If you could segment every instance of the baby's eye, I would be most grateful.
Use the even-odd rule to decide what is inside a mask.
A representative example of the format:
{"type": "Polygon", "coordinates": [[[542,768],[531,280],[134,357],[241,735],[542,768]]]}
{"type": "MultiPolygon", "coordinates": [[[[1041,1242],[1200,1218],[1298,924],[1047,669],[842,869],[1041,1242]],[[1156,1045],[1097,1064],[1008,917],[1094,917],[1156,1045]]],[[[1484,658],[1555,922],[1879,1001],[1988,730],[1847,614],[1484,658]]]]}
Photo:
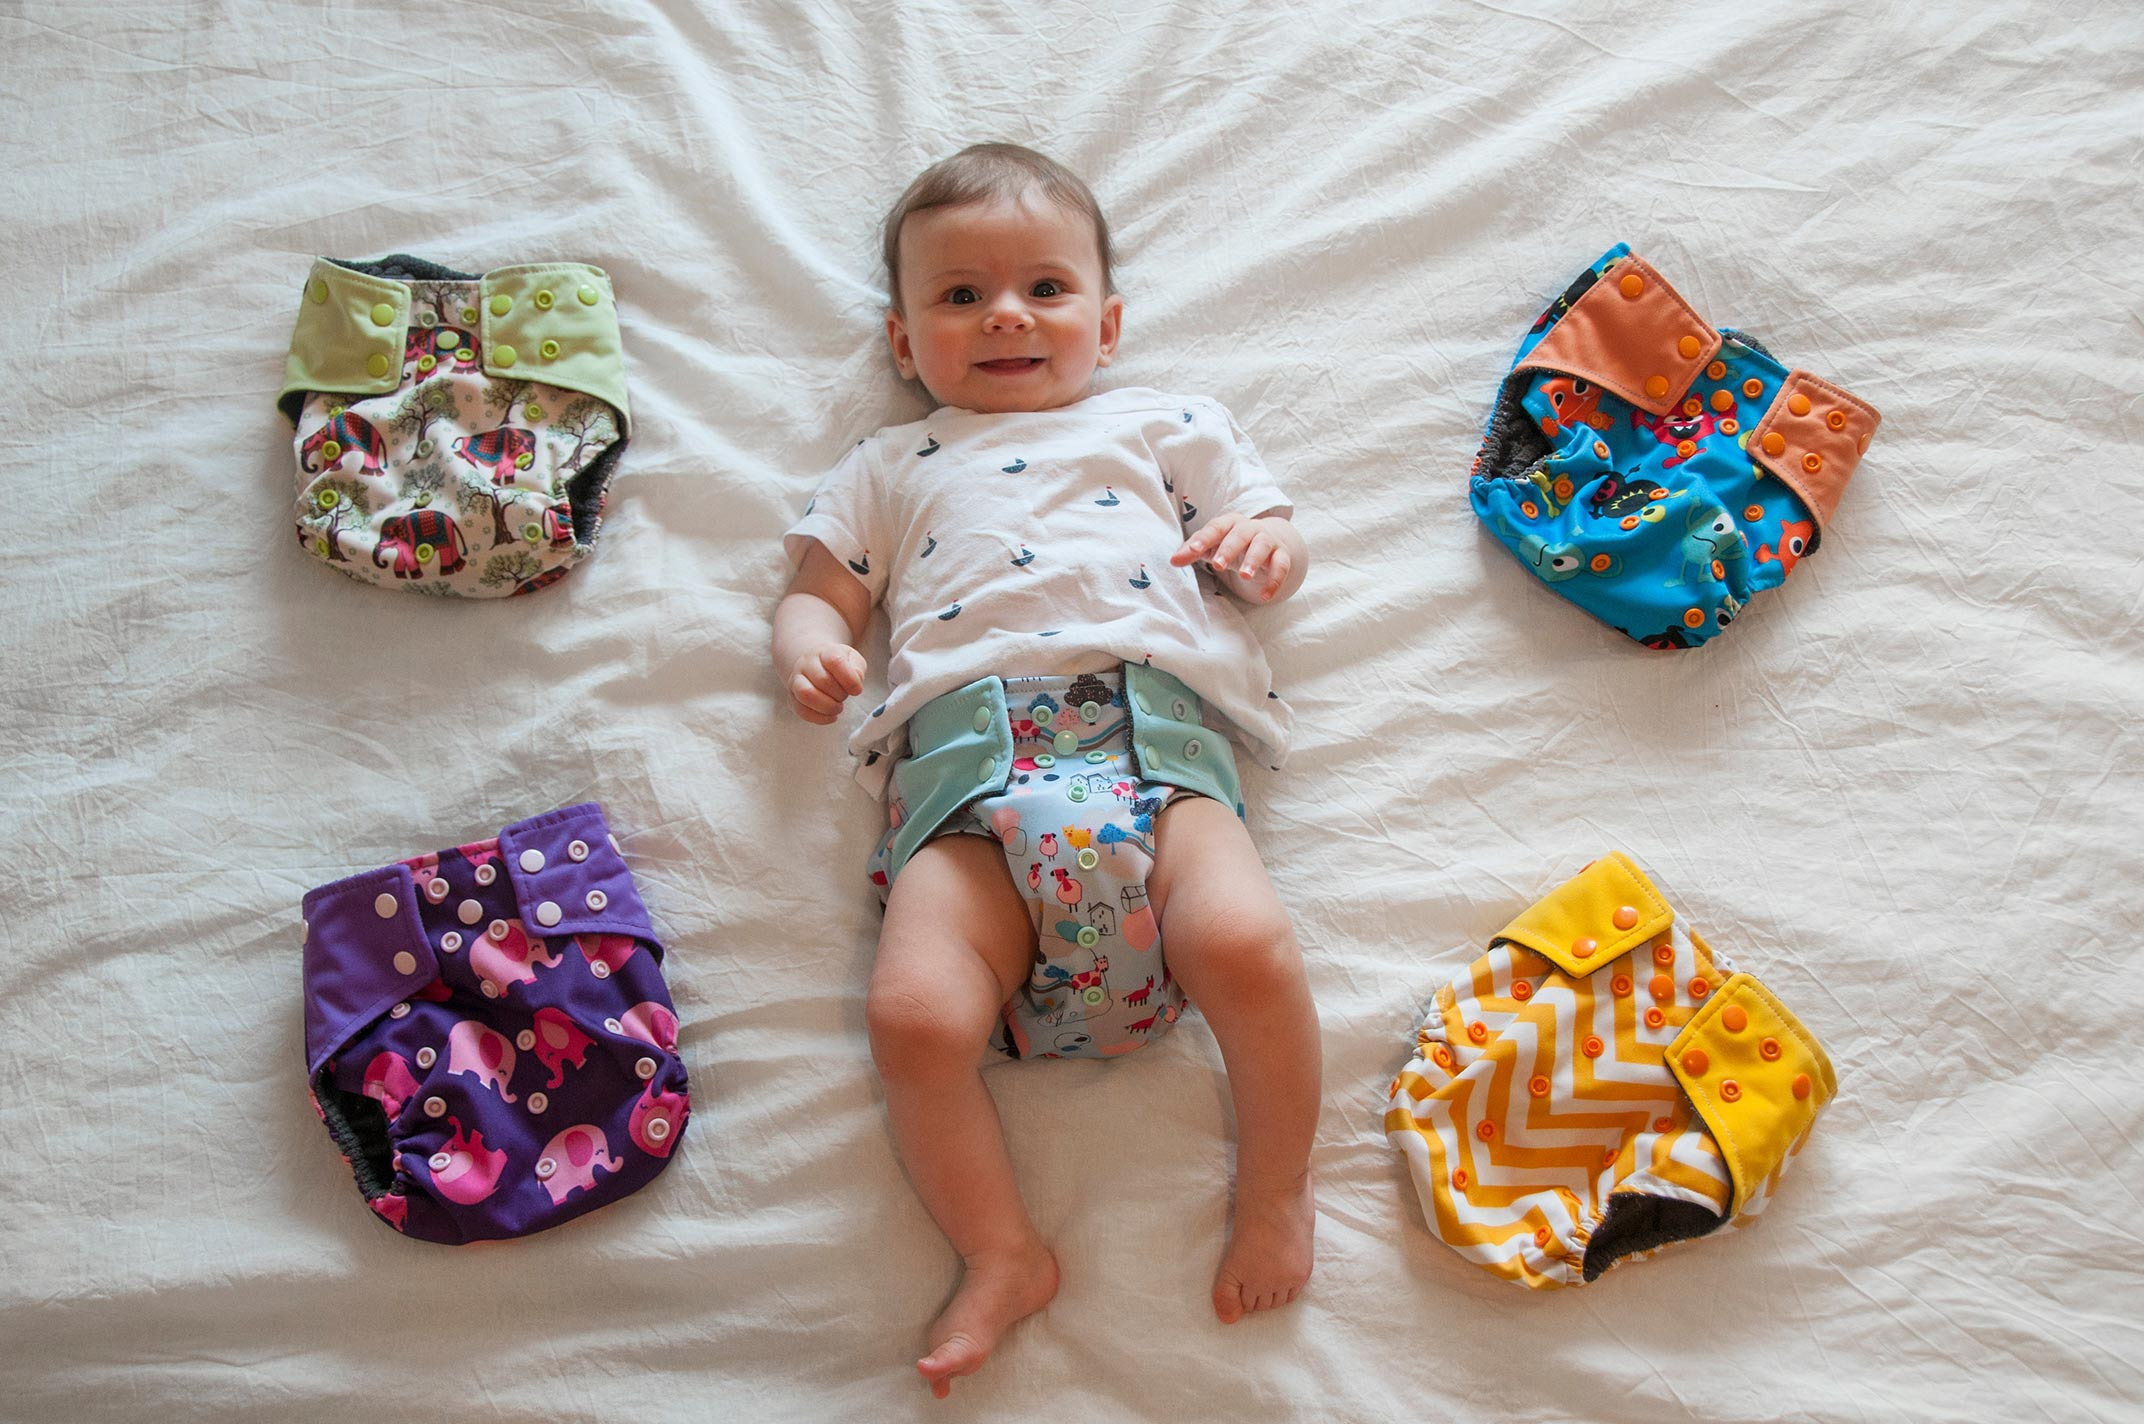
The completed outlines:
{"type": "Polygon", "coordinates": [[[1037,298],[1050,298],[1063,294],[1063,289],[1059,283],[1050,279],[1043,279],[1035,284],[1031,291],[1031,295],[1037,298]]]}
{"type": "Polygon", "coordinates": [[[947,293],[946,300],[952,304],[971,304],[979,300],[979,294],[971,287],[962,286],[954,289],[947,293]]]}

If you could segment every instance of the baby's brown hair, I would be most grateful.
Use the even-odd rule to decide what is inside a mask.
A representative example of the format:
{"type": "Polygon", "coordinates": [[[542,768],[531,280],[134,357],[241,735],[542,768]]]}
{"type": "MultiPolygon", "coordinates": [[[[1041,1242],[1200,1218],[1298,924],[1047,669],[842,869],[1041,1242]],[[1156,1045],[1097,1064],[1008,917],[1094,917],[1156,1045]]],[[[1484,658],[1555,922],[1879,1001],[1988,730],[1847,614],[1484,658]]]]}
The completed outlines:
{"type": "Polygon", "coordinates": [[[913,180],[890,211],[883,226],[882,245],[889,294],[895,310],[902,310],[899,283],[900,231],[907,217],[920,211],[1004,198],[1016,198],[1036,189],[1068,210],[1085,214],[1093,223],[1102,272],[1104,296],[1114,295],[1113,252],[1107,222],[1090,188],[1075,174],[1051,158],[1023,146],[1003,141],[973,144],[927,168],[913,180]]]}

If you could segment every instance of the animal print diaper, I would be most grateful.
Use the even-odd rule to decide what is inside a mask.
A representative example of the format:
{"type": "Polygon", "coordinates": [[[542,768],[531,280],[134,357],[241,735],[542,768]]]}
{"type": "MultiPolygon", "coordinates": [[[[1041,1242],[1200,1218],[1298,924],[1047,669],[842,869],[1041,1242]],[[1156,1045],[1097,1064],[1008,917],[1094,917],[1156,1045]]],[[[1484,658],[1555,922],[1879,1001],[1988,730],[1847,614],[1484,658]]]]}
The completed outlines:
{"type": "Polygon", "coordinates": [[[296,534],[300,546],[340,572],[378,584],[445,596],[497,597],[535,591],[555,581],[592,552],[609,481],[630,431],[615,300],[608,277],[598,268],[569,262],[505,267],[476,276],[398,254],[371,263],[317,259],[305,283],[278,405],[296,427],[296,534]]]}
{"type": "Polygon", "coordinates": [[[1730,624],[1757,593],[1776,587],[1812,551],[1881,419],[1873,407],[1813,374],[1786,368],[1750,335],[1710,326],[1649,264],[1619,243],[1592,265],[1534,322],[1499,393],[1471,479],[1471,502],[1483,524],[1544,583],[1636,641],[1659,649],[1698,647],[1730,624]]]}

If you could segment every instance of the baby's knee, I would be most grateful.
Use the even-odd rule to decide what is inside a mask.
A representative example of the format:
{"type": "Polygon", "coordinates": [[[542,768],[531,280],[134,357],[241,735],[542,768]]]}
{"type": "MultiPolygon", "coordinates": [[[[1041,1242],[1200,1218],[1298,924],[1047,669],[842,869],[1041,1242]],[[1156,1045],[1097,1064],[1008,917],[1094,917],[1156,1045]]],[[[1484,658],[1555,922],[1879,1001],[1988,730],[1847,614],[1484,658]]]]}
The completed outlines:
{"type": "Polygon", "coordinates": [[[911,983],[874,981],[866,998],[866,1019],[873,1055],[883,1071],[935,1065],[949,1061],[973,1064],[996,1016],[911,983]]]}
{"type": "Polygon", "coordinates": [[[1251,1002],[1268,1002],[1301,989],[1305,976],[1299,943],[1285,913],[1277,906],[1227,909],[1195,928],[1168,925],[1164,930],[1165,952],[1179,960],[1195,954],[1204,971],[1199,977],[1208,984],[1198,996],[1203,1002],[1219,995],[1251,1002]]]}

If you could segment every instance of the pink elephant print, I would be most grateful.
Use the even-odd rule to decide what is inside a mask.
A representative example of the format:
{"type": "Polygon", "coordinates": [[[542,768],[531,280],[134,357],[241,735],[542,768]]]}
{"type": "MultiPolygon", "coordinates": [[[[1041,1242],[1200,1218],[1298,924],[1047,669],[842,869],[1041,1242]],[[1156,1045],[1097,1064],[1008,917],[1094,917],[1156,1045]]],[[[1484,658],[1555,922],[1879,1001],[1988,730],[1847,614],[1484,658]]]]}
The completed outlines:
{"type": "Polygon", "coordinates": [[[619,1021],[619,1032],[671,1053],[676,1051],[679,1020],[673,1010],[657,1001],[645,1001],[633,1006],[619,1021]]]}
{"type": "Polygon", "coordinates": [[[646,1088],[632,1110],[629,1121],[629,1132],[635,1146],[652,1156],[667,1158],[689,1111],[689,1100],[686,1095],[665,1090],[658,1093],[652,1084],[646,1088]]]}
{"type": "Polygon", "coordinates": [[[590,964],[591,973],[598,978],[608,978],[628,961],[637,948],[637,942],[632,936],[583,934],[575,936],[576,941],[590,964]]]}
{"type": "Polygon", "coordinates": [[[405,1196],[397,1194],[384,1194],[369,1201],[368,1205],[388,1224],[398,1231],[406,1230],[407,1202],[405,1196]]]}
{"type": "Polygon", "coordinates": [[[382,1051],[367,1064],[362,1081],[362,1093],[380,1102],[390,1120],[399,1116],[405,1103],[419,1090],[419,1083],[414,1077],[407,1061],[393,1051],[382,1051]]]}
{"type": "Polygon", "coordinates": [[[595,1040],[574,1024],[568,1016],[556,1008],[546,1007],[537,1011],[534,1017],[534,1052],[551,1076],[545,1087],[556,1090],[563,1083],[566,1063],[578,1069],[585,1065],[585,1054],[595,1040]]]}
{"type": "Polygon", "coordinates": [[[519,1101],[508,1089],[516,1062],[516,1049],[502,1034],[477,1021],[464,1020],[455,1024],[449,1035],[449,1073],[473,1075],[482,1085],[497,1091],[504,1102],[511,1104],[519,1101]]]}
{"type": "Polygon", "coordinates": [[[571,548],[575,542],[570,504],[562,503],[543,511],[542,526],[550,547],[553,551],[571,548]]]}
{"type": "Polygon", "coordinates": [[[540,968],[551,968],[562,962],[562,956],[551,952],[545,939],[529,937],[518,918],[494,922],[504,933],[495,936],[490,929],[476,939],[470,951],[471,968],[477,975],[486,997],[501,998],[514,984],[534,982],[540,968]]]}
{"type": "Polygon", "coordinates": [[[344,457],[352,453],[360,455],[359,475],[370,476],[380,474],[384,465],[384,442],[377,430],[367,420],[344,407],[334,407],[336,413],[300,447],[301,467],[308,474],[339,467],[344,457]],[[314,464],[314,456],[320,457],[320,464],[314,464]]]}
{"type": "Polygon", "coordinates": [[[426,355],[433,358],[433,366],[417,368],[416,374],[425,378],[439,373],[441,369],[457,373],[475,371],[479,367],[475,342],[470,333],[462,328],[441,324],[428,328],[413,322],[407,334],[403,361],[405,367],[416,366],[426,355]],[[466,359],[460,355],[464,351],[470,353],[466,359]]]}
{"type": "Polygon", "coordinates": [[[604,1131],[593,1124],[581,1124],[563,1130],[546,1145],[534,1169],[536,1177],[542,1181],[554,1204],[561,1204],[573,1190],[594,1188],[596,1168],[615,1173],[623,1166],[623,1159],[611,1156],[604,1131]]]}
{"type": "Polygon", "coordinates": [[[451,449],[474,467],[490,469],[494,484],[512,483],[520,471],[534,463],[535,437],[531,430],[503,425],[490,431],[454,439],[451,449]]]}
{"type": "Polygon", "coordinates": [[[394,578],[421,579],[427,571],[426,566],[437,563],[432,572],[447,576],[459,571],[466,562],[467,544],[457,523],[443,511],[427,508],[389,517],[381,522],[379,540],[372,557],[376,567],[388,568],[391,554],[394,578]]]}
{"type": "Polygon", "coordinates": [[[507,1152],[485,1148],[480,1130],[466,1134],[457,1117],[449,1116],[455,1134],[430,1161],[436,1164],[442,1156],[448,1159],[447,1163],[431,1167],[433,1183],[442,1196],[461,1205],[470,1205],[483,1200],[494,1191],[507,1160],[507,1152]]]}
{"type": "Polygon", "coordinates": [[[499,860],[501,854],[497,841],[482,842],[458,846],[455,851],[461,856],[475,869],[499,860]]]}

